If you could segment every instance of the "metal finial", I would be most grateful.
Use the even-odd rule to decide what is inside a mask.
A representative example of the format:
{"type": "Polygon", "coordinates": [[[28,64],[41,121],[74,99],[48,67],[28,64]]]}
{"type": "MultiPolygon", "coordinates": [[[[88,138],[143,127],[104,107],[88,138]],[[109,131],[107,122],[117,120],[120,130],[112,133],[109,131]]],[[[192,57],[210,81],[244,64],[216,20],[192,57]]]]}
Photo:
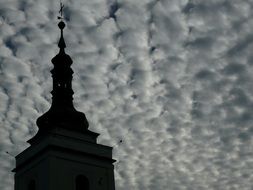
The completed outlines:
{"type": "Polygon", "coordinates": [[[63,36],[63,30],[65,27],[65,23],[63,21],[63,12],[64,6],[62,2],[60,0],[60,8],[59,12],[60,16],[57,16],[59,17],[57,18],[61,20],[58,25],[59,29],[60,27],[61,32],[61,36],[59,41],[58,46],[60,48],[60,52],[64,52],[64,48],[66,48],[66,46],[63,36]]]}
{"type": "Polygon", "coordinates": [[[63,29],[65,28],[65,24],[62,20],[58,25],[61,30],[61,35],[58,45],[58,47],[61,49],[59,50],[64,52],[64,48],[66,48],[66,46],[63,35],[63,29]]]}

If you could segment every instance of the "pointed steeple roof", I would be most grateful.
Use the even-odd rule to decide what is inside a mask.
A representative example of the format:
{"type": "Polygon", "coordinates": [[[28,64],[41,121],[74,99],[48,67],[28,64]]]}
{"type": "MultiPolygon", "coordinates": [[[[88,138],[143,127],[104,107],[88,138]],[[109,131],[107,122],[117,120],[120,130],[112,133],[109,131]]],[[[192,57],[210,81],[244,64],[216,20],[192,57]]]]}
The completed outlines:
{"type": "Polygon", "coordinates": [[[38,133],[31,139],[28,141],[30,144],[40,137],[44,135],[51,130],[57,128],[61,128],[69,130],[73,132],[74,131],[89,135],[95,138],[99,135],[88,130],[89,124],[84,113],[78,111],[74,108],[73,103],[73,95],[74,93],[72,89],[72,78],[73,70],[71,69],[71,65],[73,61],[69,55],[65,53],[66,44],[63,35],[63,30],[65,27],[65,23],[61,20],[58,25],[61,31],[61,34],[58,45],[59,49],[59,52],[52,60],[54,67],[51,71],[53,80],[53,89],[51,93],[52,95],[52,103],[51,107],[48,112],[44,114],[37,119],[37,125],[39,129],[38,133]]]}

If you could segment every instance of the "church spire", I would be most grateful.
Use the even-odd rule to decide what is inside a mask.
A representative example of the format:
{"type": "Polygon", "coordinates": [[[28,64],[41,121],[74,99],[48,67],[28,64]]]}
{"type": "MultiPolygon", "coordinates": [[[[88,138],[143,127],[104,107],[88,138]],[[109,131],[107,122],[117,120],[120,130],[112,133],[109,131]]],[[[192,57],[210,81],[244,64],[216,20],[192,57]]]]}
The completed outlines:
{"type": "MultiPolygon", "coordinates": [[[[65,53],[66,46],[63,35],[64,24],[62,17],[58,25],[61,31],[61,35],[59,41],[59,52],[52,60],[54,67],[51,72],[53,81],[52,100],[52,104],[49,110],[37,119],[37,124],[39,129],[36,135],[27,141],[31,146],[16,156],[16,166],[13,172],[15,172],[15,190],[25,190],[29,189],[46,190],[58,189],[63,190],[77,190],[81,189],[92,190],[115,190],[114,173],[114,159],[112,159],[112,147],[105,146],[97,143],[97,137],[100,135],[87,129],[89,125],[87,120],[85,114],[76,110],[73,105],[73,100],[72,79],[73,71],[71,68],[72,60],[70,56],[65,53]]],[[[61,17],[63,5],[61,5],[61,17]]]]}
{"type": "Polygon", "coordinates": [[[60,12],[62,16],[57,18],[61,19],[58,25],[61,31],[61,34],[58,45],[59,49],[59,53],[53,58],[51,62],[53,63],[54,67],[51,71],[53,80],[53,89],[51,93],[52,95],[52,103],[51,107],[48,112],[47,112],[37,119],[37,123],[39,130],[35,137],[28,141],[30,144],[33,140],[49,131],[54,128],[62,128],[67,129],[72,131],[76,131],[88,134],[92,132],[87,129],[89,125],[87,120],[85,114],[76,110],[73,105],[73,95],[74,93],[72,89],[72,79],[73,71],[71,67],[73,61],[69,55],[65,53],[66,44],[63,35],[63,30],[65,26],[62,15],[62,11],[64,6],[61,3],[61,8],[60,12]]]}

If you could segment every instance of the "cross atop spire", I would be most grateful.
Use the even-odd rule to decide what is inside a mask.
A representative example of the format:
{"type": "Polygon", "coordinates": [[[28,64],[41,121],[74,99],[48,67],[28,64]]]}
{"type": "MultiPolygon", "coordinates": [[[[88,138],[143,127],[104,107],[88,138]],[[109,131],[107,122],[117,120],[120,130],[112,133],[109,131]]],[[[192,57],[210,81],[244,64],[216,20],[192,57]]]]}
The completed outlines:
{"type": "Polygon", "coordinates": [[[60,8],[59,12],[60,16],[58,16],[58,20],[59,19],[61,20],[58,25],[59,29],[60,27],[61,32],[61,36],[59,41],[58,46],[60,48],[60,52],[64,52],[64,50],[66,47],[66,46],[63,36],[63,30],[65,27],[66,26],[64,22],[63,21],[63,13],[64,5],[61,1],[60,3],[60,8]]]}
{"type": "Polygon", "coordinates": [[[63,13],[64,5],[61,1],[60,3],[60,8],[59,12],[60,16],[57,18],[63,20],[63,13]]]}

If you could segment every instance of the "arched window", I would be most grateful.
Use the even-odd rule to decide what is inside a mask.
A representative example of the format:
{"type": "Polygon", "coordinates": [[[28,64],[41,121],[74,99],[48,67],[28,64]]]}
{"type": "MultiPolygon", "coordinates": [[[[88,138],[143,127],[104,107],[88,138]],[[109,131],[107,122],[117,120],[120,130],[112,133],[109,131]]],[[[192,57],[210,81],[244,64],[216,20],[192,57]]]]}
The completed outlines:
{"type": "Polygon", "coordinates": [[[36,184],[35,180],[30,180],[28,184],[28,190],[36,190],[36,184]]]}
{"type": "Polygon", "coordinates": [[[89,183],[88,178],[83,175],[78,175],[76,178],[76,190],[89,190],[89,183]]]}

